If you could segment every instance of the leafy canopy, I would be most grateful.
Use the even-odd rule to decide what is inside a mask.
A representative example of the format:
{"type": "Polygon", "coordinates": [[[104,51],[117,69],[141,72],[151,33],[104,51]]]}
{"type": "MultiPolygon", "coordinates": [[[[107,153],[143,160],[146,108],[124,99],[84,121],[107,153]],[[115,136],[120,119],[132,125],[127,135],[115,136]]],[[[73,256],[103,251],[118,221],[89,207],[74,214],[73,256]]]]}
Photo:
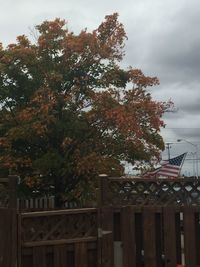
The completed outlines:
{"type": "Polygon", "coordinates": [[[113,175],[123,174],[123,168],[120,162],[124,160],[133,163],[137,160],[149,160],[153,157],[157,157],[163,147],[163,141],[159,133],[160,129],[163,125],[161,117],[166,107],[165,103],[156,102],[146,90],[148,86],[158,85],[158,79],[145,76],[141,70],[131,68],[123,69],[119,64],[124,55],[123,47],[126,36],[123,26],[118,20],[118,13],[112,15],[107,16],[97,29],[91,32],[84,30],[77,35],[68,30],[67,23],[63,20],[45,21],[40,25],[36,26],[37,40],[33,43],[24,35],[17,37],[17,41],[5,48],[0,45],[0,168],[20,175],[24,184],[45,190],[55,188],[55,192],[78,197],[89,192],[94,184],[94,177],[99,173],[107,173],[113,175]]]}

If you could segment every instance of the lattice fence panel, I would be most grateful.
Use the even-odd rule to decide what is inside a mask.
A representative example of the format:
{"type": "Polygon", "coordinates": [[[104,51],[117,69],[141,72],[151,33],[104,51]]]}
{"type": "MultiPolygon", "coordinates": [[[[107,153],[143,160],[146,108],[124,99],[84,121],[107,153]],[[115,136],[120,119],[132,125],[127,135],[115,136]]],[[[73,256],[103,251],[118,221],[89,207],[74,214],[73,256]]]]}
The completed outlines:
{"type": "Polygon", "coordinates": [[[149,205],[178,205],[176,206],[185,205],[200,206],[200,180],[196,179],[187,180],[181,179],[175,179],[177,180],[169,179],[144,179],[108,178],[106,186],[106,191],[107,193],[103,200],[104,204],[109,205],[142,205],[140,206],[149,205]]]}
{"type": "Polygon", "coordinates": [[[65,210],[59,214],[55,211],[37,213],[27,213],[21,214],[21,232],[22,244],[37,242],[63,240],[76,239],[80,238],[95,237],[97,236],[97,213],[96,209],[86,210],[82,209],[82,212],[68,212],[65,210]]]}

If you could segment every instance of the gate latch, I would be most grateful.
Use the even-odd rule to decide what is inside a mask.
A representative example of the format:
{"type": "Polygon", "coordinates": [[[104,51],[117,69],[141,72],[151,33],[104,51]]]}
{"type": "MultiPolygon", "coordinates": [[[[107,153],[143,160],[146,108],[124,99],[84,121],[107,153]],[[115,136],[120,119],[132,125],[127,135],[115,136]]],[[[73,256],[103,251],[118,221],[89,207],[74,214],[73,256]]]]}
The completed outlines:
{"type": "Polygon", "coordinates": [[[101,238],[105,235],[111,234],[112,232],[113,231],[108,231],[101,229],[103,228],[98,228],[98,238],[101,238]]]}

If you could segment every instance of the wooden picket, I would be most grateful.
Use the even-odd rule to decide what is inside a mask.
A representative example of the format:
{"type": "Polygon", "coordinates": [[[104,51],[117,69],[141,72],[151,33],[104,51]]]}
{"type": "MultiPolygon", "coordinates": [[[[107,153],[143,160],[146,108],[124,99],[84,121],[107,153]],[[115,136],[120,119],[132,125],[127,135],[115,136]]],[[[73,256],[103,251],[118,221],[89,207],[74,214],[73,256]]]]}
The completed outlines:
{"type": "Polygon", "coordinates": [[[16,199],[16,194],[17,176],[11,176],[8,178],[0,178],[1,191],[0,198],[0,266],[5,267],[15,267],[17,262],[17,222],[16,199]]]}

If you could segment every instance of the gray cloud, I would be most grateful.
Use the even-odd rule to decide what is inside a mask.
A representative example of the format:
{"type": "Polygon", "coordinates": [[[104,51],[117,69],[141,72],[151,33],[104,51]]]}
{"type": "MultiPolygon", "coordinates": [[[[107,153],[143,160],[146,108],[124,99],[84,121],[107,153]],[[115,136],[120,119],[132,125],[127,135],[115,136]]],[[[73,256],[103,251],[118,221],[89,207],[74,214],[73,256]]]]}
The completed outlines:
{"type": "MultiPolygon", "coordinates": [[[[164,117],[167,127],[161,131],[165,141],[173,141],[179,138],[183,138],[194,141],[200,144],[200,110],[199,106],[200,98],[200,77],[199,73],[200,67],[200,35],[198,32],[200,24],[200,4],[199,0],[169,0],[165,1],[155,0],[128,0],[125,2],[121,0],[104,0],[100,1],[88,0],[36,0],[32,1],[18,0],[0,0],[1,7],[0,26],[0,41],[7,44],[14,41],[17,35],[24,34],[29,35],[30,28],[46,19],[50,20],[56,17],[60,17],[68,21],[70,30],[77,32],[86,27],[90,30],[96,29],[106,15],[117,11],[120,15],[120,20],[124,25],[127,32],[128,38],[126,45],[126,54],[123,65],[141,68],[145,74],[159,77],[161,85],[150,90],[154,98],[158,100],[166,100],[171,98],[178,109],[178,113],[167,113],[164,117]]],[[[189,147],[182,145],[174,146],[174,154],[181,152],[189,147]]]]}

